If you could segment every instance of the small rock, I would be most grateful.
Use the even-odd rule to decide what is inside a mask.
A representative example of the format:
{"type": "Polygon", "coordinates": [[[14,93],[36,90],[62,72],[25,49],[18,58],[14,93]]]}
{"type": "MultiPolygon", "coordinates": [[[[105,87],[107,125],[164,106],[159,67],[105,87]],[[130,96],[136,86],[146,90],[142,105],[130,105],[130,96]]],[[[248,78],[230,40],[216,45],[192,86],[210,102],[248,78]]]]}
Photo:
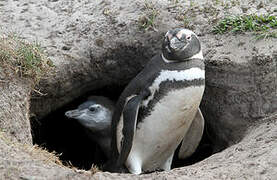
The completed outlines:
{"type": "Polygon", "coordinates": [[[241,8],[244,14],[245,13],[246,13],[249,8],[249,6],[245,4],[243,4],[242,6],[241,4],[241,8]]]}
{"type": "Polygon", "coordinates": [[[104,41],[101,39],[96,39],[95,42],[96,45],[100,47],[103,47],[104,41]]]}
{"type": "Polygon", "coordinates": [[[242,9],[240,7],[234,6],[236,7],[231,7],[233,8],[229,9],[229,13],[233,15],[239,15],[243,13],[242,9]]]}
{"type": "Polygon", "coordinates": [[[265,15],[269,13],[263,8],[262,8],[258,10],[257,13],[258,16],[263,15],[265,15]]]}
{"type": "Polygon", "coordinates": [[[201,15],[199,15],[195,17],[194,22],[195,25],[203,25],[208,23],[208,22],[207,18],[205,18],[201,15]]]}
{"type": "Polygon", "coordinates": [[[252,7],[249,9],[248,8],[247,14],[255,14],[257,11],[258,10],[252,7]]]}
{"type": "Polygon", "coordinates": [[[264,7],[264,3],[262,2],[261,1],[257,7],[257,9],[265,8],[264,7]]]}

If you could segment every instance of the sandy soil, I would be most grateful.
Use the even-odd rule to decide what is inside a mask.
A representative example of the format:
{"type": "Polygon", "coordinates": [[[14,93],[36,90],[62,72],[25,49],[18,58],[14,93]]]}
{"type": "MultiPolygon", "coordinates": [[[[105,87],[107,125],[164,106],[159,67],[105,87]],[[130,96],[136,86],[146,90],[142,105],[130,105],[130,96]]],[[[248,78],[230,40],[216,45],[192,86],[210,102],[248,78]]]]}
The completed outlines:
{"type": "Polygon", "coordinates": [[[254,36],[249,33],[238,35],[229,34],[223,35],[215,35],[211,33],[212,26],[224,16],[256,13],[277,15],[277,2],[273,0],[223,1],[204,0],[198,1],[183,1],[151,0],[147,1],[135,0],[127,3],[123,0],[88,1],[32,0],[25,1],[17,0],[0,0],[0,33],[15,32],[27,40],[39,42],[56,66],[56,72],[49,77],[45,77],[37,88],[47,96],[30,95],[30,86],[22,80],[7,82],[0,72],[0,86],[3,90],[0,99],[1,104],[4,108],[0,110],[0,177],[4,179],[116,179],[236,179],[277,179],[276,149],[277,145],[277,81],[277,52],[276,39],[256,41],[254,36]],[[154,173],[138,176],[127,174],[115,174],[99,172],[94,175],[88,171],[84,172],[60,165],[56,159],[46,152],[42,152],[32,147],[29,118],[29,114],[35,114],[39,119],[83,94],[110,85],[124,85],[138,72],[151,57],[159,51],[161,42],[161,36],[169,29],[178,26],[185,26],[193,30],[200,36],[206,61],[207,86],[203,104],[205,116],[213,131],[214,144],[220,149],[227,146],[229,147],[194,165],[175,169],[169,172],[154,173]],[[154,20],[154,25],[146,29],[142,28],[142,22],[145,17],[149,17],[154,13],[158,14],[154,20]]]}

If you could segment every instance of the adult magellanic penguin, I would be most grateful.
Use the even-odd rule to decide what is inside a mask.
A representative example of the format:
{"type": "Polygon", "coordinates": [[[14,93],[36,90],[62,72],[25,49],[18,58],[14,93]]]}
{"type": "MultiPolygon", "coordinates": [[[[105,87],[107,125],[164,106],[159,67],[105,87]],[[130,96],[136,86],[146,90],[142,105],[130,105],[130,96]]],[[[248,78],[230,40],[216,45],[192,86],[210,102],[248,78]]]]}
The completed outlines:
{"type": "Polygon", "coordinates": [[[113,170],[117,172],[121,172],[121,167],[125,166],[129,172],[136,174],[149,171],[160,170],[170,170],[173,156],[175,150],[182,140],[189,129],[196,114],[204,91],[205,83],[205,77],[204,62],[200,42],[196,34],[189,30],[180,28],[168,31],[165,36],[162,47],[162,54],[159,54],[152,58],[142,71],[129,83],[122,93],[117,103],[112,122],[112,157],[116,159],[113,170]]]}

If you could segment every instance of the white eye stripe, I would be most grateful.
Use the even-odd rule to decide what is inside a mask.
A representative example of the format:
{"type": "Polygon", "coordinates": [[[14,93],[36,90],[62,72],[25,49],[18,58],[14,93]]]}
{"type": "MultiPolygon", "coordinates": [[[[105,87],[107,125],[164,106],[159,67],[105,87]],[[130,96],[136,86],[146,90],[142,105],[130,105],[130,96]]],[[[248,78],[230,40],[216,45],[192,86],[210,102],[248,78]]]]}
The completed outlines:
{"type": "Polygon", "coordinates": [[[180,39],[182,38],[183,34],[182,30],[181,32],[180,30],[176,35],[177,38],[180,39]]]}
{"type": "Polygon", "coordinates": [[[169,40],[170,41],[172,39],[173,35],[171,34],[167,34],[169,35],[165,36],[165,40],[169,40]]]}
{"type": "Polygon", "coordinates": [[[191,34],[197,35],[192,31],[187,29],[183,29],[178,32],[179,33],[189,35],[193,35],[191,34]]]}
{"type": "MultiPolygon", "coordinates": [[[[189,38],[190,40],[192,35],[193,35],[197,36],[196,35],[193,31],[186,29],[182,29],[175,35],[179,40],[183,38],[184,38],[185,35],[185,38],[189,40],[189,38]]],[[[165,38],[166,36],[169,40],[172,39],[173,36],[170,32],[169,30],[165,35],[165,38]]]]}

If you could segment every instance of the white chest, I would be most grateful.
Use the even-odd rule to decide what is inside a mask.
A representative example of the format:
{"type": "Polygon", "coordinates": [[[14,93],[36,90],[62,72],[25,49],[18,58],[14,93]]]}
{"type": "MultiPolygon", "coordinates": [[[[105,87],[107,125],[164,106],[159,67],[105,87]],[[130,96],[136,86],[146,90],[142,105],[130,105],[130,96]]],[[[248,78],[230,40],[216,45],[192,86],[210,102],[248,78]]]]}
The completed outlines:
{"type": "Polygon", "coordinates": [[[169,156],[174,152],[178,145],[181,141],[188,130],[198,108],[204,91],[204,86],[195,86],[170,92],[156,104],[151,114],[144,119],[143,122],[138,124],[137,130],[133,142],[133,146],[130,155],[133,153],[139,155],[142,161],[145,166],[144,169],[148,169],[148,167],[158,167],[166,161],[169,156]]]}

